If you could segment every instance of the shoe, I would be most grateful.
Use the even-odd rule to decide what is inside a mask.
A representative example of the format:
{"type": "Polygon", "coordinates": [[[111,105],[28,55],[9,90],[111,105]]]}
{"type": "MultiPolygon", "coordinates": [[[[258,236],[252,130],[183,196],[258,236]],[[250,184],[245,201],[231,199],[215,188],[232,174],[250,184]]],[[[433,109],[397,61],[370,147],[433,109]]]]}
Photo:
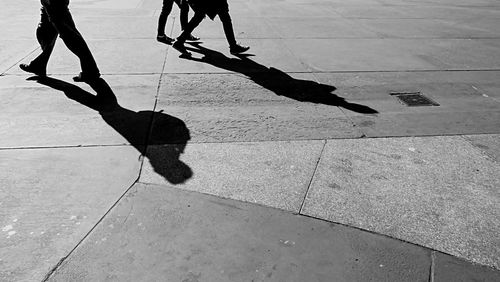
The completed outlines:
{"type": "Polygon", "coordinates": [[[200,38],[192,35],[191,33],[187,38],[186,40],[189,41],[196,41],[200,40],[200,38]]]}
{"type": "Polygon", "coordinates": [[[44,69],[39,69],[30,65],[31,64],[20,64],[19,66],[21,70],[25,71],[26,72],[32,73],[38,76],[42,76],[45,77],[46,75],[46,70],[44,69]]]}
{"type": "Polygon", "coordinates": [[[174,41],[175,40],[169,37],[164,34],[162,35],[157,35],[156,40],[159,42],[168,44],[172,44],[174,41]]]}
{"type": "Polygon", "coordinates": [[[73,80],[76,82],[83,82],[87,83],[92,82],[100,78],[100,74],[99,73],[95,74],[85,74],[82,72],[80,72],[78,76],[73,77],[73,80]]]}
{"type": "Polygon", "coordinates": [[[230,46],[230,53],[233,54],[239,54],[247,51],[251,48],[247,46],[238,45],[240,44],[236,44],[232,46],[230,46]]]}
{"type": "Polygon", "coordinates": [[[181,53],[181,55],[188,56],[192,55],[191,54],[185,47],[183,42],[177,41],[175,41],[172,45],[172,47],[181,53]]]}

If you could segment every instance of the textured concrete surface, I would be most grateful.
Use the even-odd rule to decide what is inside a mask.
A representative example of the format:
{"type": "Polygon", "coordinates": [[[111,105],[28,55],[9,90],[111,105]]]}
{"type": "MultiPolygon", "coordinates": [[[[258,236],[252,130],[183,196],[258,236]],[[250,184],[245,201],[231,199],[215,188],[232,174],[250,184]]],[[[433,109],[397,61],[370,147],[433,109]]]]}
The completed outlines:
{"type": "Polygon", "coordinates": [[[500,217],[500,195],[498,190],[500,165],[488,158],[462,137],[431,137],[425,138],[371,139],[351,141],[343,140],[332,140],[327,143],[308,193],[301,213],[385,234],[459,256],[483,264],[499,267],[500,217]]]}
{"type": "Polygon", "coordinates": [[[191,129],[193,141],[198,142],[288,140],[360,137],[361,133],[340,108],[335,107],[336,104],[345,107],[360,107],[361,112],[365,110],[361,104],[345,105],[345,101],[333,93],[336,88],[330,85],[317,83],[315,77],[309,74],[297,74],[289,75],[274,69],[270,69],[255,62],[224,57],[209,60],[212,63],[234,68],[242,72],[246,77],[233,74],[214,74],[210,75],[186,74],[167,75],[162,78],[162,85],[160,89],[157,108],[185,120],[191,129]],[[260,72],[247,72],[248,68],[256,70],[260,72]]]}
{"type": "Polygon", "coordinates": [[[132,147],[109,147],[105,148],[61,148],[26,150],[0,150],[0,220],[1,224],[0,241],[0,281],[40,281],[61,258],[65,257],[96,224],[114,203],[138,177],[140,166],[140,154],[132,147]]]}
{"type": "Polygon", "coordinates": [[[157,280],[168,281],[332,281],[427,281],[431,262],[429,250],[371,233],[355,231],[347,227],[258,206],[194,193],[184,192],[164,186],[148,185],[136,185],[97,228],[75,251],[48,281],[67,281],[71,280],[90,281],[153,281],[157,280]]]}
{"type": "Polygon", "coordinates": [[[451,281],[463,282],[470,281],[500,281],[500,272],[496,271],[493,269],[479,265],[472,265],[448,255],[439,253],[435,253],[434,258],[434,269],[433,273],[434,281],[438,282],[451,281]]]}
{"type": "MultiPolygon", "coordinates": [[[[173,163],[165,159],[159,161],[160,166],[154,169],[152,162],[145,162],[140,178],[140,182],[159,184],[176,184],[182,183],[178,188],[215,195],[225,198],[230,198],[282,209],[298,213],[324,144],[324,141],[305,141],[299,142],[233,143],[211,144],[189,144],[185,149],[181,158],[183,163],[179,163],[175,158],[169,158],[175,162],[173,163]],[[189,175],[190,170],[194,172],[191,178],[186,177],[185,181],[176,181],[163,172],[180,171],[176,174],[189,175]]],[[[166,151],[175,151],[169,146],[156,146],[149,147],[147,156],[159,155],[166,151]]]]}
{"type": "MultiPolygon", "coordinates": [[[[182,229],[180,217],[148,218],[153,212],[145,201],[180,200],[167,209],[176,215],[186,212],[174,187],[259,203],[248,210],[258,210],[274,228],[293,221],[292,228],[253,233],[252,242],[280,239],[291,250],[288,236],[271,234],[305,234],[312,239],[292,256],[308,255],[302,271],[285,264],[259,265],[268,249],[251,250],[250,244],[242,246],[238,230],[216,229],[230,215],[230,226],[260,232],[248,219],[257,213],[219,213],[209,231],[213,245],[203,247],[204,253],[220,259],[237,258],[230,280],[258,278],[293,281],[304,281],[316,274],[318,280],[352,280],[402,280],[405,274],[432,281],[455,278],[457,273],[470,280],[494,280],[497,271],[472,264],[471,260],[498,268],[498,166],[500,125],[499,2],[492,0],[349,0],[229,0],[237,39],[251,47],[248,57],[229,55],[220,20],[205,20],[194,33],[202,38],[202,46],[191,45],[192,59],[182,58],[171,47],[154,40],[161,3],[155,0],[72,0],[70,7],[75,20],[96,58],[106,80],[97,87],[71,82],[71,76],[80,71],[77,58],[58,40],[48,71],[52,78],[42,84],[32,80],[16,66],[38,54],[35,30],[39,14],[39,2],[28,0],[3,3],[0,14],[0,154],[2,198],[16,200],[0,206],[0,257],[1,281],[39,281],[53,269],[58,275],[57,262],[69,255],[60,279],[88,276],[74,262],[88,261],[80,251],[90,238],[101,239],[108,227],[97,219],[112,220],[105,214],[114,204],[129,205],[119,196],[141,172],[143,180],[165,185],[156,187],[160,194],[141,194],[139,213],[152,225],[165,221],[165,227],[140,234],[153,240],[182,229]],[[321,249],[314,240],[346,244],[344,230],[352,239],[367,233],[352,228],[329,230],[327,240],[312,231],[299,231],[317,221],[292,214],[302,207],[324,220],[338,220],[337,216],[345,214],[353,226],[376,228],[378,232],[459,256],[442,259],[437,251],[382,238],[400,251],[347,265],[336,256],[351,245],[321,249]],[[389,91],[419,91],[440,103],[439,107],[406,107],[389,95],[389,91]],[[356,156],[357,178],[349,177],[349,170],[332,173],[330,166],[346,167],[336,156],[356,156]],[[426,254],[427,267],[406,266],[415,249],[426,254]],[[329,184],[344,180],[348,188],[336,199],[329,184]],[[453,138],[403,139],[393,137],[459,135],[453,138]],[[67,225],[68,217],[81,223],[64,234],[61,224],[67,225]],[[211,248],[224,244],[228,234],[234,234],[233,248],[211,248]],[[40,229],[38,222],[48,222],[54,233],[40,229]],[[401,263],[377,264],[379,260],[393,261],[402,256],[401,263]],[[41,219],[33,224],[18,212],[41,219]],[[46,232],[32,241],[27,240],[37,232],[46,232]],[[37,198],[27,191],[34,190],[44,194],[37,198]],[[310,193],[306,203],[302,202],[308,188],[310,193]],[[263,204],[286,210],[269,210],[263,204]],[[340,141],[342,147],[330,147],[340,141]],[[337,262],[334,267],[324,261],[337,262]],[[240,255],[242,250],[253,256],[240,255]],[[323,144],[329,144],[321,154],[323,144]]],[[[178,265],[180,278],[195,281],[206,275],[222,277],[220,273],[208,268],[194,272],[207,257],[189,262],[166,251],[171,245],[159,246],[147,270],[154,274],[178,265]]],[[[141,256],[133,261],[137,276],[144,271],[138,261],[150,254],[137,241],[139,228],[127,221],[116,235],[136,246],[141,256]]],[[[178,252],[192,258],[188,239],[203,245],[203,225],[187,225],[194,233],[177,233],[178,252]]],[[[108,247],[96,275],[124,269],[130,259],[107,257],[117,243],[105,241],[108,247]]],[[[179,33],[178,8],[174,7],[165,32],[174,37],[179,33]]],[[[357,257],[373,258],[372,249],[369,242],[356,249],[357,257]]],[[[208,214],[214,206],[203,205],[208,214]]]]}

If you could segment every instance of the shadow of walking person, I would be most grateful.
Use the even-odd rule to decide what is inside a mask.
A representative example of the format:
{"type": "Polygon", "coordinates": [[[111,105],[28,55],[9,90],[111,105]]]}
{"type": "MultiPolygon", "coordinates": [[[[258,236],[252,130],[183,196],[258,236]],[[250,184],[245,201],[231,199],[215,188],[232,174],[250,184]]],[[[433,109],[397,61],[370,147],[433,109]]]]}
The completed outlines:
{"type": "Polygon", "coordinates": [[[161,175],[171,184],[178,184],[183,183],[193,175],[191,168],[179,159],[185,148],[190,136],[189,130],[183,121],[175,117],[160,112],[148,111],[141,111],[137,112],[124,108],[119,105],[116,97],[109,85],[102,79],[97,79],[89,84],[97,94],[96,96],[75,85],[59,80],[47,77],[34,77],[30,80],[35,80],[39,83],[61,91],[69,98],[98,112],[104,121],[121,135],[144,156],[148,159],[155,172],[161,175]]]}
{"type": "Polygon", "coordinates": [[[219,52],[201,46],[198,42],[189,44],[195,47],[186,47],[186,49],[203,55],[202,59],[189,56],[181,56],[181,58],[206,63],[222,69],[243,74],[256,83],[280,96],[287,97],[298,101],[314,103],[341,107],[356,112],[366,114],[375,114],[379,112],[367,106],[346,101],[345,99],[334,94],[332,92],[336,90],[334,86],[318,83],[314,81],[297,79],[278,69],[262,65],[250,59],[249,55],[243,54],[235,55],[239,58],[230,58],[219,52]]]}

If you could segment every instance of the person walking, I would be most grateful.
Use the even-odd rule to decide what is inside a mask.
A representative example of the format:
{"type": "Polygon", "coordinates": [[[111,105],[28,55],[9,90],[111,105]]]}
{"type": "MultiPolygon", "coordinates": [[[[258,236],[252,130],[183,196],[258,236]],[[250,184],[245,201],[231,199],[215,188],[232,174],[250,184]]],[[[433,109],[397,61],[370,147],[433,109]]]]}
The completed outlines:
{"type": "MultiPolygon", "coordinates": [[[[156,40],[163,43],[172,44],[175,40],[169,37],[165,33],[165,28],[168,17],[172,9],[173,3],[176,3],[180,10],[180,19],[181,29],[184,30],[188,23],[189,5],[186,0],[163,0],[162,9],[158,21],[157,35],[156,40]]],[[[199,40],[199,38],[189,34],[185,40],[195,41],[199,40]]]]}
{"type": "Polygon", "coordinates": [[[81,67],[81,72],[72,79],[77,82],[88,82],[100,78],[100,72],[93,56],[87,44],[82,36],[79,32],[76,27],[69,9],[69,0],[41,0],[41,19],[36,31],[36,36],[42,50],[41,54],[34,59],[28,64],[20,64],[19,67],[24,71],[40,76],[46,76],[46,70],[49,59],[54,47],[56,40],[59,35],[68,49],[72,52],[79,58],[81,67]]]}
{"type": "Polygon", "coordinates": [[[227,0],[214,0],[210,1],[204,0],[187,0],[190,6],[191,6],[195,13],[194,15],[180,35],[173,44],[173,47],[184,55],[190,55],[190,54],[185,47],[184,44],[193,30],[201,23],[206,16],[213,20],[218,15],[222,23],[224,32],[229,45],[230,53],[235,54],[243,53],[250,49],[251,47],[239,45],[236,41],[231,18],[229,11],[229,6],[227,0]]]}

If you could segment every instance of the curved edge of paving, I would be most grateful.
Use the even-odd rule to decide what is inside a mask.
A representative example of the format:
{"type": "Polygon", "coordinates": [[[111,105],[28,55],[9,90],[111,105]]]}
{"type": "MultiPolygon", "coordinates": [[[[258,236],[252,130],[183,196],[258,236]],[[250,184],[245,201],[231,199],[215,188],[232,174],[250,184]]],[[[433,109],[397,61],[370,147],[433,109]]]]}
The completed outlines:
{"type": "Polygon", "coordinates": [[[495,147],[496,139],[488,135],[482,138],[478,135],[472,139],[462,136],[420,137],[347,140],[329,140],[327,143],[302,209],[302,214],[348,225],[397,238],[444,252],[478,263],[498,268],[500,255],[498,247],[500,219],[500,202],[498,173],[500,166],[493,155],[483,149],[495,147]]]}
{"type": "Polygon", "coordinates": [[[500,272],[479,266],[421,247],[384,236],[276,209],[164,186],[147,184],[136,184],[95,229],[57,269],[47,281],[67,281],[71,280],[94,281],[110,280],[117,281],[263,281],[373,281],[428,281],[432,276],[435,281],[447,281],[449,277],[462,278],[499,278],[500,272]]]}

